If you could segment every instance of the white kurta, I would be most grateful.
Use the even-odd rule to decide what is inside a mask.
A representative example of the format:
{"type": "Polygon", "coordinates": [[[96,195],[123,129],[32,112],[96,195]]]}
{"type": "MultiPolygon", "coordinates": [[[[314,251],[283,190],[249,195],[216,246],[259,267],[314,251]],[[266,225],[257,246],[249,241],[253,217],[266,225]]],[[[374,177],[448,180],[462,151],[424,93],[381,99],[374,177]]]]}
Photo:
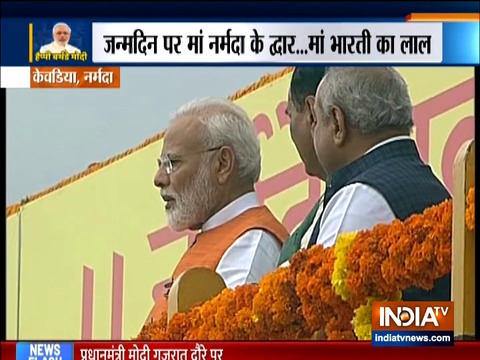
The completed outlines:
{"type": "MultiPolygon", "coordinates": [[[[268,232],[255,229],[246,232],[231,245],[224,254],[216,268],[216,272],[221,275],[225,282],[227,287],[234,288],[239,285],[251,283],[258,283],[263,276],[276,269],[281,249],[281,245],[277,239],[268,232]]],[[[250,209],[261,205],[255,193],[251,192],[244,195],[229,204],[214,215],[204,224],[201,231],[207,231],[222,225],[250,209]]]]}
{"type": "MultiPolygon", "coordinates": [[[[367,185],[359,183],[354,183],[340,189],[330,200],[325,207],[320,224],[320,229],[316,244],[321,245],[326,248],[335,245],[337,239],[340,234],[372,229],[376,224],[388,224],[394,221],[396,217],[393,211],[385,198],[375,189],[367,185]]],[[[398,136],[386,140],[372,147],[367,153],[375,149],[394,141],[412,140],[409,136],[398,136]]]]}
{"type": "Polygon", "coordinates": [[[55,42],[52,42],[51,44],[45,45],[40,48],[40,53],[45,53],[49,52],[53,54],[57,54],[63,52],[65,49],[69,54],[76,53],[81,53],[80,49],[68,44],[65,46],[63,46],[55,42]]]}

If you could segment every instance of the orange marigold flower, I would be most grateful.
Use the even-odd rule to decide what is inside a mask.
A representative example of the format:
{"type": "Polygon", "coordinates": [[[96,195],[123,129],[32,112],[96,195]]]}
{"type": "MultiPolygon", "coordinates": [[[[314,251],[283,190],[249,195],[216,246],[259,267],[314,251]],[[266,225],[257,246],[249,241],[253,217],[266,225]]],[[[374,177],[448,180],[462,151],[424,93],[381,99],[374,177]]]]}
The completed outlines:
{"type": "Polygon", "coordinates": [[[471,231],[473,231],[475,227],[475,193],[474,195],[475,188],[471,187],[468,192],[467,197],[467,202],[465,218],[466,218],[466,224],[467,228],[471,231]]]}
{"type": "Polygon", "coordinates": [[[261,281],[259,285],[259,290],[253,301],[253,308],[252,313],[253,325],[252,340],[278,340],[299,339],[308,337],[309,335],[305,322],[300,309],[301,304],[299,299],[295,290],[295,276],[293,276],[292,268],[288,267],[278,269],[274,272],[267,274],[261,281]]]}
{"type": "Polygon", "coordinates": [[[308,252],[307,263],[297,276],[296,289],[301,302],[302,311],[311,334],[318,330],[325,330],[325,334],[328,339],[335,337],[334,332],[353,332],[351,321],[353,317],[353,308],[339,296],[336,294],[331,282],[335,259],[334,248],[325,249],[320,246],[314,246],[308,252]],[[330,322],[334,322],[337,326],[326,327],[330,322]]]}
{"type": "Polygon", "coordinates": [[[177,313],[173,316],[168,324],[167,328],[169,340],[176,341],[180,341],[184,340],[186,335],[188,331],[191,327],[193,317],[190,315],[192,311],[185,313],[177,313]]]}
{"type": "MultiPolygon", "coordinates": [[[[435,280],[448,274],[451,270],[452,220],[452,201],[450,200],[425,210],[423,217],[424,224],[422,230],[409,229],[411,236],[421,234],[423,238],[421,243],[415,244],[409,257],[405,262],[405,266],[409,281],[408,285],[417,287],[428,290],[433,288],[435,280]]],[[[408,219],[405,224],[410,227],[408,219]]]]}
{"type": "Polygon", "coordinates": [[[235,291],[231,289],[225,289],[218,295],[195,309],[195,316],[192,320],[192,325],[187,334],[185,340],[248,340],[250,336],[250,323],[242,316],[238,317],[237,314],[245,309],[251,309],[254,296],[258,291],[258,286],[251,284],[237,287],[235,291]]]}
{"type": "Polygon", "coordinates": [[[427,290],[432,288],[435,280],[448,274],[451,269],[452,205],[451,199],[427,209],[422,214],[413,215],[403,222],[396,220],[391,224],[379,224],[369,231],[359,232],[346,257],[348,274],[346,280],[346,285],[351,295],[348,301],[354,309],[366,303],[368,296],[379,296],[383,298],[395,298],[398,291],[411,287],[419,287],[427,290]]]}
{"type": "Polygon", "coordinates": [[[338,341],[342,340],[345,341],[349,341],[356,340],[355,334],[354,334],[352,326],[349,324],[351,320],[347,322],[343,319],[335,318],[331,318],[326,325],[325,332],[327,336],[327,340],[338,341]]]}
{"type": "Polygon", "coordinates": [[[381,266],[384,258],[386,258],[388,253],[386,250],[390,248],[391,244],[391,240],[388,236],[389,225],[381,224],[376,226],[370,231],[363,231],[358,233],[354,242],[346,257],[348,274],[346,280],[346,285],[349,291],[350,298],[347,300],[354,309],[364,304],[369,296],[377,291],[375,284],[383,281],[382,270],[381,266]]]}
{"type": "Polygon", "coordinates": [[[160,340],[168,340],[167,327],[167,314],[163,313],[160,319],[156,321],[152,321],[142,327],[142,329],[136,338],[132,339],[137,341],[160,340]]]}

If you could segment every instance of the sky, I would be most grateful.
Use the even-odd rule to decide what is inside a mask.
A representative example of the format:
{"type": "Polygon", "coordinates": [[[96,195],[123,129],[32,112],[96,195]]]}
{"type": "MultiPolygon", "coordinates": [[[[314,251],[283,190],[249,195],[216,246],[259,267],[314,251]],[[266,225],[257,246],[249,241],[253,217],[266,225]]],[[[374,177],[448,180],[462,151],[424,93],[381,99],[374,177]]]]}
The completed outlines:
{"type": "Polygon", "coordinates": [[[6,112],[7,154],[6,158],[7,206],[49,187],[68,177],[84,170],[92,163],[102,161],[140,144],[146,139],[164,130],[169,120],[169,115],[184,103],[198,97],[226,97],[255,82],[264,74],[276,72],[282,68],[270,67],[125,67],[121,70],[121,89],[7,89],[6,112]]]}

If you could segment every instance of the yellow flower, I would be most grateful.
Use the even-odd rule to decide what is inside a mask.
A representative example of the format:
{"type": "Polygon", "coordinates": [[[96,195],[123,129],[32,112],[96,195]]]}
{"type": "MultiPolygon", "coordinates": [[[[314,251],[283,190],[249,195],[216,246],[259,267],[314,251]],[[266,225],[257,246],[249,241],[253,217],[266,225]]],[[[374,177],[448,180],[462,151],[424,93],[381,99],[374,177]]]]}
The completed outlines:
{"type": "Polygon", "coordinates": [[[337,295],[338,295],[345,301],[348,299],[349,295],[348,289],[346,285],[346,280],[348,273],[346,256],[357,235],[357,232],[351,232],[353,233],[340,234],[337,240],[335,247],[335,253],[336,259],[334,265],[334,270],[332,274],[332,284],[334,288],[337,295]]]}
{"type": "Polygon", "coordinates": [[[373,301],[378,301],[373,297],[369,297],[367,303],[368,304],[363,305],[356,309],[354,313],[353,324],[354,331],[356,336],[358,340],[371,340],[372,322],[372,305],[373,301]]]}
{"type": "MultiPolygon", "coordinates": [[[[363,305],[356,309],[354,313],[353,324],[354,331],[356,336],[358,340],[371,340],[372,326],[372,305],[374,301],[387,301],[388,299],[372,296],[367,299],[367,304],[363,305]]],[[[402,292],[400,290],[391,301],[400,301],[402,296],[402,292]]]]}

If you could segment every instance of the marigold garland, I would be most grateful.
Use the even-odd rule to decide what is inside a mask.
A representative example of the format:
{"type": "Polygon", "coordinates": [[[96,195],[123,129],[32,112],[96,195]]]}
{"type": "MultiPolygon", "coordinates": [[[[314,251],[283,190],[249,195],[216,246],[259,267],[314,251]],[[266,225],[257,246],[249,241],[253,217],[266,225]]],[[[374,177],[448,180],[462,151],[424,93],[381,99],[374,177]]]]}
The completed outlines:
{"type": "MultiPolygon", "coordinates": [[[[379,224],[371,230],[342,235],[338,238],[336,247],[325,249],[319,245],[299,252],[291,259],[289,268],[280,268],[264,277],[258,285],[246,285],[238,287],[234,290],[226,289],[213,299],[182,314],[175,314],[167,326],[165,316],[159,321],[145,325],[136,339],[141,340],[297,340],[324,337],[330,340],[371,340],[371,306],[373,301],[384,300],[400,300],[402,290],[412,287],[431,289],[435,280],[448,274],[451,268],[452,204],[450,200],[425,210],[423,214],[414,215],[403,222],[398,220],[390,224],[379,224]]],[[[467,195],[466,224],[469,229],[474,230],[474,187],[467,195]]]]}
{"type": "MultiPolygon", "coordinates": [[[[301,310],[301,302],[295,290],[296,273],[289,268],[281,268],[276,271],[266,275],[260,282],[258,292],[254,298],[253,303],[252,319],[254,319],[254,325],[252,335],[252,339],[263,340],[283,340],[304,338],[309,335],[305,320],[302,315],[301,310]]],[[[294,266],[293,270],[301,270],[301,267],[294,266]]]]}
{"type": "Polygon", "coordinates": [[[245,285],[237,288],[235,291],[231,289],[226,289],[218,296],[207,302],[199,308],[194,317],[193,328],[189,329],[184,338],[186,340],[249,340],[251,331],[251,324],[238,317],[239,312],[244,309],[251,310],[254,296],[258,293],[258,285],[245,285]]]}
{"type": "Polygon", "coordinates": [[[319,245],[311,248],[308,252],[307,265],[297,274],[296,290],[301,301],[303,315],[312,333],[317,330],[325,329],[325,334],[328,340],[349,339],[354,339],[352,326],[353,308],[336,294],[334,289],[331,284],[335,260],[335,255],[334,248],[329,248],[325,249],[319,245]]]}
{"type": "Polygon", "coordinates": [[[136,339],[140,341],[156,339],[161,340],[168,340],[168,335],[166,331],[167,329],[167,314],[163,313],[160,319],[154,322],[153,321],[143,327],[139,334],[138,334],[136,339]]]}
{"type": "MultiPolygon", "coordinates": [[[[335,266],[332,276],[332,285],[334,288],[336,293],[345,301],[349,298],[349,291],[346,285],[346,279],[348,275],[346,256],[352,245],[358,233],[351,233],[341,234],[337,239],[335,247],[335,253],[336,257],[335,266]]],[[[371,340],[371,321],[372,301],[401,300],[401,292],[398,292],[395,298],[391,299],[376,297],[371,297],[367,298],[367,304],[361,306],[354,311],[353,324],[354,332],[358,340],[371,340]]]]}
{"type": "Polygon", "coordinates": [[[346,256],[347,262],[347,276],[346,283],[347,289],[350,294],[348,301],[355,309],[365,304],[368,297],[373,296],[389,299],[395,298],[399,291],[412,287],[416,287],[428,290],[432,288],[435,280],[448,274],[451,268],[451,261],[452,201],[448,200],[436,206],[426,209],[423,214],[413,215],[404,222],[396,220],[390,225],[381,224],[376,226],[371,230],[359,232],[346,256]]]}
{"type": "Polygon", "coordinates": [[[466,202],[466,212],[465,216],[466,222],[466,226],[468,230],[473,231],[475,226],[475,188],[471,187],[468,192],[466,202]]]}

